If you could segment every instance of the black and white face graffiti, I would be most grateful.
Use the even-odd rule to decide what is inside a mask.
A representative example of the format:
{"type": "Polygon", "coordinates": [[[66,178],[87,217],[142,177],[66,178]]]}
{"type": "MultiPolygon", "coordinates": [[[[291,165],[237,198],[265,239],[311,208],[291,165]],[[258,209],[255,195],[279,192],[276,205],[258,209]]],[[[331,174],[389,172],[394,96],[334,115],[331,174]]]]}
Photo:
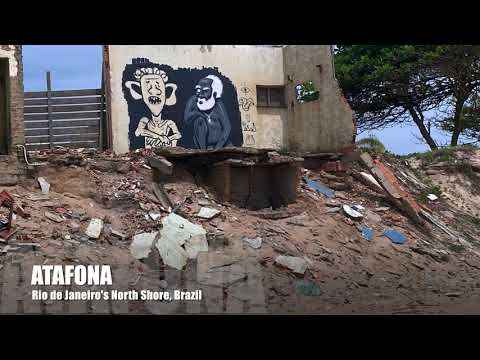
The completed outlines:
{"type": "Polygon", "coordinates": [[[212,109],[215,105],[216,99],[221,97],[223,90],[223,85],[220,79],[214,75],[210,75],[205,78],[201,79],[198,83],[195,88],[195,94],[197,98],[197,105],[200,111],[207,111],[212,109]]]}
{"type": "Polygon", "coordinates": [[[184,121],[187,125],[193,125],[193,138],[195,147],[199,149],[219,148],[231,145],[230,135],[232,127],[229,115],[221,98],[223,93],[223,83],[216,75],[209,75],[200,79],[195,87],[195,93],[188,102],[185,110],[184,121]]]}
{"type": "Polygon", "coordinates": [[[160,116],[164,106],[174,105],[176,102],[176,97],[175,93],[177,88],[176,84],[167,84],[168,78],[165,72],[155,67],[150,67],[148,68],[143,68],[136,70],[135,75],[136,81],[127,81],[125,84],[130,90],[132,97],[137,100],[143,99],[143,100],[154,116],[160,116]],[[166,98],[166,88],[170,86],[173,90],[169,98],[166,98]],[[141,90],[141,94],[133,88],[136,87],[141,90]]]}

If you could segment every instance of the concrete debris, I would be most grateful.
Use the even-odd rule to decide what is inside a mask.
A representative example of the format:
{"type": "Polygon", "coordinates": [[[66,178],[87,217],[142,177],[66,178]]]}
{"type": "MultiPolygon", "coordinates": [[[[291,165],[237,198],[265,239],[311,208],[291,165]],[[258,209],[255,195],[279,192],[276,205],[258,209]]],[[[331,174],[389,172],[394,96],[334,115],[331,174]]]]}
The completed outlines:
{"type": "Polygon", "coordinates": [[[149,215],[152,220],[155,221],[162,216],[160,215],[162,214],[154,212],[150,212],[149,215]]]}
{"type": "Polygon", "coordinates": [[[224,288],[243,281],[247,279],[248,275],[245,270],[245,266],[242,266],[236,258],[220,252],[203,252],[198,254],[197,263],[197,280],[199,284],[220,287],[224,288]]]}
{"type": "Polygon", "coordinates": [[[242,240],[244,242],[249,246],[254,249],[258,249],[261,247],[262,243],[262,238],[260,237],[253,238],[243,237],[242,240]]]}
{"type": "Polygon", "coordinates": [[[86,230],[85,234],[90,238],[97,239],[99,238],[103,228],[103,220],[96,218],[92,218],[86,230]]]}
{"type": "Polygon", "coordinates": [[[58,223],[65,221],[65,219],[61,216],[51,212],[47,211],[44,214],[44,216],[48,219],[58,223]]]}
{"type": "Polygon", "coordinates": [[[359,220],[364,217],[363,216],[361,213],[351,207],[347,205],[343,205],[342,208],[346,215],[355,220],[359,220]]]}
{"type": "Polygon", "coordinates": [[[383,191],[383,189],[376,179],[370,174],[369,174],[365,172],[360,172],[360,175],[367,181],[371,184],[377,189],[383,191]]]}
{"type": "Polygon", "coordinates": [[[307,222],[309,221],[309,219],[308,215],[304,213],[290,218],[286,221],[287,224],[301,226],[306,226],[307,222]]]}
{"type": "Polygon", "coordinates": [[[390,210],[390,207],[378,207],[373,210],[377,212],[382,212],[390,210]]]}
{"type": "Polygon", "coordinates": [[[439,197],[434,194],[428,194],[427,197],[429,200],[434,201],[438,199],[438,198],[439,197]]]}
{"type": "Polygon", "coordinates": [[[327,213],[335,213],[340,211],[342,209],[339,207],[333,207],[328,209],[324,212],[327,213]]]}
{"type": "Polygon", "coordinates": [[[338,207],[342,204],[337,200],[333,199],[327,199],[325,203],[326,206],[331,207],[338,207]]]}
{"type": "Polygon", "coordinates": [[[158,232],[153,232],[149,233],[144,233],[138,234],[133,237],[132,242],[130,246],[130,252],[134,258],[139,259],[147,258],[151,251],[154,241],[157,236],[158,232]]]}
{"type": "Polygon", "coordinates": [[[126,234],[123,233],[114,229],[112,229],[111,234],[116,237],[120,238],[121,240],[125,240],[127,238],[126,234]]]}
{"type": "Polygon", "coordinates": [[[174,268],[181,270],[186,264],[188,258],[193,259],[197,257],[198,253],[208,250],[208,244],[205,230],[201,225],[197,225],[192,223],[175,213],[172,213],[162,219],[162,229],[160,232],[160,237],[156,245],[161,257],[165,264],[174,268]]]}
{"type": "Polygon", "coordinates": [[[275,264],[285,267],[293,271],[294,273],[299,274],[304,274],[308,267],[308,263],[304,258],[289,256],[279,255],[275,260],[275,264]]]}
{"type": "Polygon", "coordinates": [[[49,193],[50,185],[43,177],[39,177],[37,180],[40,186],[43,195],[44,193],[45,195],[49,193]]]}
{"type": "Polygon", "coordinates": [[[215,209],[204,207],[202,207],[196,216],[205,219],[211,219],[219,214],[220,214],[221,211],[215,209]]]}

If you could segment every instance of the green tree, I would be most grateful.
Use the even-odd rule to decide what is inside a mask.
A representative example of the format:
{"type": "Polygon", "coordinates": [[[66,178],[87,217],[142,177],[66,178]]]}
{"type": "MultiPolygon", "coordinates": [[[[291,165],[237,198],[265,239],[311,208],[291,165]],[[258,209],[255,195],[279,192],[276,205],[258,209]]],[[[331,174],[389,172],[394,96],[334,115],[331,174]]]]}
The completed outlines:
{"type": "Polygon", "coordinates": [[[358,118],[358,126],[360,130],[372,130],[412,122],[417,126],[425,142],[434,150],[438,147],[430,132],[430,119],[426,119],[426,112],[446,105],[453,113],[440,119],[432,119],[443,124],[449,121],[452,123],[451,130],[452,134],[451,145],[457,145],[459,136],[464,128],[462,114],[463,106],[479,85],[480,74],[478,70],[479,56],[478,46],[396,45],[388,46],[374,45],[340,45],[337,50],[335,60],[337,77],[344,92],[358,118]]]}

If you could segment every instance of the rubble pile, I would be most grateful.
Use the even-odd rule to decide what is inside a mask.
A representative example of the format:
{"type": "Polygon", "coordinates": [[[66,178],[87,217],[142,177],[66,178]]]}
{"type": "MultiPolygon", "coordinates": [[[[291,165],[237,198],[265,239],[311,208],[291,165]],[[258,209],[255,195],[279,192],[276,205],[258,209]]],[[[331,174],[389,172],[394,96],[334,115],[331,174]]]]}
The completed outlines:
{"type": "MultiPolygon", "coordinates": [[[[458,179],[459,173],[428,173],[433,164],[422,164],[417,161],[386,158],[355,162],[348,167],[336,166],[334,171],[300,169],[296,201],[282,207],[253,210],[240,207],[222,198],[198,181],[194,174],[176,177],[174,160],[172,173],[158,182],[153,175],[152,165],[165,167],[168,174],[170,158],[164,161],[161,154],[143,150],[118,157],[110,153],[90,150],[55,149],[49,152],[34,154],[35,161],[49,163],[31,171],[32,179],[5,189],[14,201],[11,224],[15,233],[0,241],[0,263],[32,254],[44,263],[110,264],[140,275],[134,285],[139,286],[145,281],[159,281],[159,272],[173,270],[188,273],[195,264],[199,264],[198,284],[221,286],[233,297],[243,297],[238,281],[255,278],[261,282],[268,310],[275,313],[304,312],[336,313],[357,312],[376,313],[441,311],[457,300],[472,299],[480,293],[479,223],[471,220],[475,213],[456,208],[444,193],[431,195],[432,184],[427,179],[444,186],[446,194],[457,185],[444,178],[458,179]],[[257,264],[262,271],[242,270],[238,259],[247,259],[257,264]],[[217,272],[216,263],[221,263],[222,275],[217,272]],[[157,158],[162,165],[155,165],[151,158],[157,158]]],[[[9,214],[4,206],[1,214],[9,214]]],[[[138,312],[155,311],[142,308],[138,312]]]]}

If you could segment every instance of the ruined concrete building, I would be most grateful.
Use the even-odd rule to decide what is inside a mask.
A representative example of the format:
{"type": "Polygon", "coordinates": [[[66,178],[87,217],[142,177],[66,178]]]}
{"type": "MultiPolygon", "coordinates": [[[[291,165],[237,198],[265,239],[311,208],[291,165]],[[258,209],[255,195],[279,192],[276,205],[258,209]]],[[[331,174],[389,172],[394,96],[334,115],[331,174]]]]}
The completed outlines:
{"type": "MultiPolygon", "coordinates": [[[[105,140],[96,142],[97,146],[111,148],[118,154],[141,148],[166,147],[181,147],[191,149],[204,149],[234,147],[293,150],[305,155],[329,152],[342,152],[352,148],[355,130],[353,114],[342,94],[334,75],[333,53],[330,46],[322,45],[255,46],[184,45],[124,46],[108,45],[103,47],[103,80],[106,102],[106,120],[99,118],[100,137],[105,140]]],[[[29,130],[24,130],[24,106],[22,49],[21,45],[0,45],[0,185],[14,185],[26,171],[23,150],[26,134],[32,136],[42,126],[42,138],[50,136],[50,148],[54,147],[51,139],[65,133],[65,128],[54,133],[60,115],[36,114],[44,111],[48,99],[30,100],[29,130]]],[[[80,120],[74,124],[83,123],[84,113],[70,119],[80,120]]],[[[52,111],[73,111],[56,109],[54,102],[52,111]]],[[[69,120],[63,119],[62,124],[68,126],[69,120]]]]}
{"type": "Polygon", "coordinates": [[[352,111],[343,96],[334,75],[333,54],[330,46],[324,45],[252,46],[224,45],[177,45],[131,46],[110,45],[104,47],[104,71],[106,83],[107,108],[109,113],[108,132],[110,145],[117,154],[138,148],[164,146],[204,149],[236,146],[295,150],[302,153],[339,152],[352,146],[355,129],[352,111]]]}
{"type": "Polygon", "coordinates": [[[0,45],[0,185],[14,185],[17,181],[18,177],[24,174],[25,170],[17,156],[17,145],[24,145],[23,92],[23,80],[22,49],[20,45],[0,45]]]}

